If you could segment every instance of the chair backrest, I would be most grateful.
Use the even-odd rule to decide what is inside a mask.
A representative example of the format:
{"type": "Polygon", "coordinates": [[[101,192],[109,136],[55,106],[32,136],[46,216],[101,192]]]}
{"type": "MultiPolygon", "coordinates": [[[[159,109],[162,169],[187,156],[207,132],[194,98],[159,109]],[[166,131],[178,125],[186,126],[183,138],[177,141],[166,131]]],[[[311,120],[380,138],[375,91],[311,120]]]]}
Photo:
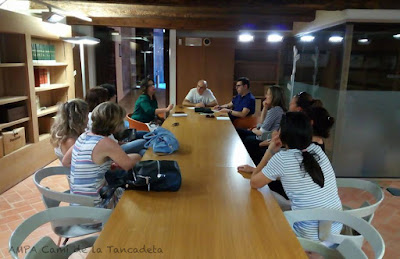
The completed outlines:
{"type": "MultiPolygon", "coordinates": [[[[9,251],[13,258],[18,258],[18,253],[22,251],[22,247],[21,246],[25,239],[35,230],[46,223],[57,220],[68,220],[72,221],[76,220],[78,222],[83,219],[87,221],[91,220],[94,222],[100,222],[104,225],[111,214],[112,210],[100,208],[95,208],[80,206],[69,206],[65,207],[61,207],[51,208],[40,212],[30,217],[20,224],[12,234],[9,240],[9,251]]],[[[93,245],[96,238],[92,236],[83,240],[80,240],[74,243],[69,244],[61,249],[54,243],[52,239],[46,236],[37,242],[29,251],[25,258],[68,258],[78,247],[81,249],[89,247],[93,245]],[[50,249],[54,253],[49,253],[50,249]]]]}
{"type": "Polygon", "coordinates": [[[126,119],[129,123],[129,128],[133,128],[137,130],[138,131],[145,131],[149,132],[150,130],[148,126],[144,123],[133,119],[131,117],[132,114],[128,114],[126,117],[126,119]]]}
{"type": "Polygon", "coordinates": [[[384,198],[384,193],[382,189],[379,185],[369,181],[359,179],[347,178],[336,178],[338,188],[342,187],[343,188],[354,188],[366,191],[373,195],[376,201],[374,204],[364,203],[362,207],[358,208],[353,208],[345,211],[354,216],[362,218],[366,217],[370,217],[369,223],[372,219],[372,216],[376,210],[382,202],[384,198]]]}
{"type": "MultiPolygon", "coordinates": [[[[320,225],[324,222],[339,222],[350,227],[359,233],[369,242],[375,253],[375,258],[382,258],[385,251],[385,244],[379,232],[369,223],[362,219],[349,214],[349,213],[343,211],[326,209],[311,209],[307,210],[286,211],[284,213],[292,229],[295,222],[314,220],[319,221],[320,225]]],[[[360,258],[367,258],[360,248],[352,240],[350,235],[348,238],[344,238],[339,244],[347,240],[344,244],[344,250],[355,250],[349,252],[364,256],[360,258]]],[[[327,236],[322,239],[320,235],[320,241],[327,241],[337,243],[335,238],[331,239],[332,236],[327,236]]]]}
{"type": "Polygon", "coordinates": [[[41,186],[41,181],[46,178],[51,176],[58,175],[65,175],[66,177],[70,175],[70,168],[64,167],[58,166],[60,167],[51,167],[43,168],[37,171],[34,176],[33,179],[36,186],[42,195],[45,204],[47,208],[58,207],[61,202],[72,203],[91,207],[95,206],[96,198],[83,195],[73,194],[69,193],[69,190],[65,192],[60,192],[52,190],[42,185],[41,186]]]}
{"type": "Polygon", "coordinates": [[[238,118],[233,121],[233,124],[235,128],[240,128],[245,129],[254,128],[257,126],[257,122],[258,118],[256,116],[252,115],[253,116],[249,116],[242,118],[238,118]]]}

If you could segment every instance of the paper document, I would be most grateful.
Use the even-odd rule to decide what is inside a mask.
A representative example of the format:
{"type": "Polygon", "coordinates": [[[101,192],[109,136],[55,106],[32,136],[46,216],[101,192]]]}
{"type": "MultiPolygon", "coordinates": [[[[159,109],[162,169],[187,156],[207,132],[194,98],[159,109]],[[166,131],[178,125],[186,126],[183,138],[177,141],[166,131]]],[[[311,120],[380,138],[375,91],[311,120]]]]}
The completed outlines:
{"type": "Polygon", "coordinates": [[[228,117],[217,117],[216,116],[217,120],[223,120],[228,121],[231,119],[228,117]]]}
{"type": "Polygon", "coordinates": [[[187,114],[183,113],[175,113],[171,115],[173,116],[171,117],[187,117],[187,114]]]}
{"type": "Polygon", "coordinates": [[[188,109],[194,110],[196,108],[194,107],[185,107],[188,109]]]}

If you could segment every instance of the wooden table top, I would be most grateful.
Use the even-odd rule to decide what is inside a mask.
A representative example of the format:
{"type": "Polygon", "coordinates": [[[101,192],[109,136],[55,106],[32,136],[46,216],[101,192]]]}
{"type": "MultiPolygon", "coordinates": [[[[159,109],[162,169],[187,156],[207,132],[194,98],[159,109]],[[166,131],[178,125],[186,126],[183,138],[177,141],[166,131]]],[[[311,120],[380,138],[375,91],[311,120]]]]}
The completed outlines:
{"type": "Polygon", "coordinates": [[[174,133],[180,144],[179,152],[166,156],[156,156],[150,149],[146,153],[143,160],[177,160],[182,174],[182,186],[178,192],[152,192],[126,191],[96,242],[88,258],[130,258],[143,257],[186,258],[307,258],[278,205],[269,191],[262,193],[250,188],[248,177],[238,173],[236,167],[246,163],[254,165],[230,121],[220,121],[197,114],[186,108],[176,108],[175,110],[184,110],[189,117],[169,117],[162,125],[174,133]],[[175,122],[179,122],[179,126],[171,126],[175,122]]]}

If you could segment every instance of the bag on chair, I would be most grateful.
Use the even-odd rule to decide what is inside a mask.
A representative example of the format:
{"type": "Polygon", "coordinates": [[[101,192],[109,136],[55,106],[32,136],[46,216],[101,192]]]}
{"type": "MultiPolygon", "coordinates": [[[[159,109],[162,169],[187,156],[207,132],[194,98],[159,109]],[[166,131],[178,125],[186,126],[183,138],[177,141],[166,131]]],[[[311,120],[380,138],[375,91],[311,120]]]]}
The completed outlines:
{"type": "Polygon", "coordinates": [[[166,129],[161,127],[159,127],[153,131],[146,134],[143,138],[147,141],[144,147],[147,148],[152,147],[154,153],[161,155],[170,154],[171,154],[179,149],[179,143],[173,133],[166,129]]]}

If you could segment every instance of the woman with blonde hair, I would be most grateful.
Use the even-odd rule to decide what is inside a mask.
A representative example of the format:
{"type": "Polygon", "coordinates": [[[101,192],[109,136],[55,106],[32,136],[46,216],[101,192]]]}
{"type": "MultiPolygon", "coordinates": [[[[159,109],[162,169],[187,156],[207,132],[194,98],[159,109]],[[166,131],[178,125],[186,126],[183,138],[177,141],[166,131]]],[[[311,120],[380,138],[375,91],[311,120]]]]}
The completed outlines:
{"type": "Polygon", "coordinates": [[[51,128],[51,142],[54,147],[55,153],[61,162],[64,155],[74,144],[77,138],[84,132],[87,125],[89,109],[88,104],[84,101],[80,99],[73,99],[69,101],[60,105],[57,115],[53,124],[51,128]]]}
{"type": "MultiPolygon", "coordinates": [[[[103,201],[99,193],[100,189],[106,185],[105,173],[110,170],[112,162],[116,163],[123,169],[127,171],[132,168],[136,163],[140,161],[141,156],[137,154],[126,154],[120,146],[113,140],[107,137],[111,134],[118,132],[124,124],[125,110],[117,104],[110,102],[106,102],[97,106],[92,113],[92,131],[81,134],[72,148],[64,155],[63,162],[64,166],[71,166],[71,173],[70,177],[71,193],[91,196],[98,198],[97,206],[103,206],[103,201]]],[[[114,199],[114,203],[108,204],[108,208],[114,206],[122,192],[116,190],[114,199]]]]}

